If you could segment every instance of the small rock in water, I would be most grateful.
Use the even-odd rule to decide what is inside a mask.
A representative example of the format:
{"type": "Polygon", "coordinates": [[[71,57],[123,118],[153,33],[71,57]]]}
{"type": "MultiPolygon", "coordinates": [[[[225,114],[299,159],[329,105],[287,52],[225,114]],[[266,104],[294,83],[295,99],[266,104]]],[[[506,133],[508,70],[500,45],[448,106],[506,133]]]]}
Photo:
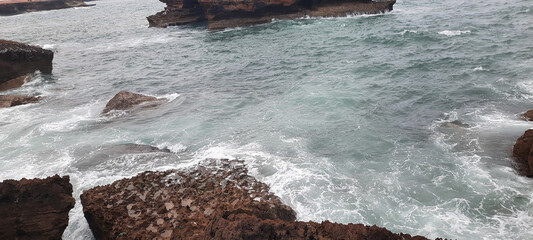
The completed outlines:
{"type": "Polygon", "coordinates": [[[121,91],[114,96],[106,105],[104,109],[101,114],[104,115],[108,113],[113,110],[130,110],[136,107],[153,107],[161,104],[165,99],[161,99],[154,97],[125,91],[121,91]]]}

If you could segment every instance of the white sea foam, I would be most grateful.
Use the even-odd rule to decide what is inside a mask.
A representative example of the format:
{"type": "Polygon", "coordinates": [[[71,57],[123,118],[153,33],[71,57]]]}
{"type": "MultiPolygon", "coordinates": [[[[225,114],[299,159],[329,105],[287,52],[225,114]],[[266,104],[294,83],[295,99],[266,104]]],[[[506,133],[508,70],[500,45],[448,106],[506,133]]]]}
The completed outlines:
{"type": "Polygon", "coordinates": [[[485,69],[481,66],[474,68],[473,71],[484,71],[485,69]]]}
{"type": "Polygon", "coordinates": [[[465,31],[457,30],[446,30],[438,32],[438,34],[448,36],[458,36],[464,34],[468,34],[472,32],[469,30],[463,30],[465,31]]]}
{"type": "Polygon", "coordinates": [[[183,152],[187,150],[187,147],[184,145],[180,143],[176,143],[165,142],[158,144],[155,146],[161,149],[167,149],[174,153],[178,153],[183,152]]]}

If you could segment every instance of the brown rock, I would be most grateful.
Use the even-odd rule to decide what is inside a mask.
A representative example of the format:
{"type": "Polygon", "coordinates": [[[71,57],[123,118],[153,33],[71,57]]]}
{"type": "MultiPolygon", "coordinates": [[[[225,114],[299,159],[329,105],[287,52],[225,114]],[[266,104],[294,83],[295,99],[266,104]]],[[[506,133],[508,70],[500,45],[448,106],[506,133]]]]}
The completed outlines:
{"type": "Polygon", "coordinates": [[[307,16],[316,17],[330,17],[345,16],[349,14],[357,13],[374,14],[392,10],[395,0],[381,2],[375,2],[368,0],[324,0],[320,1],[316,0],[244,0],[222,1],[214,0],[159,0],[167,4],[166,10],[149,17],[148,18],[151,27],[164,27],[201,21],[207,19],[208,23],[209,29],[219,29],[223,28],[244,26],[269,22],[273,19],[290,19],[299,18],[307,16]]]}
{"type": "Polygon", "coordinates": [[[529,177],[533,177],[533,153],[532,149],[533,141],[533,129],[528,129],[522,136],[518,138],[513,148],[513,155],[518,165],[518,171],[523,175],[529,177]]]}
{"type": "Polygon", "coordinates": [[[43,73],[48,74],[52,73],[52,68],[53,52],[49,50],[46,50],[36,46],[32,46],[22,43],[14,42],[12,41],[0,40],[0,70],[0,85],[14,79],[39,70],[43,73]]]}
{"type": "Polygon", "coordinates": [[[522,117],[522,118],[528,121],[533,121],[533,110],[529,110],[520,116],[522,117]]]}
{"type": "Polygon", "coordinates": [[[161,104],[163,99],[159,99],[154,97],[125,91],[121,91],[114,96],[106,105],[102,113],[103,114],[108,113],[113,110],[128,110],[132,109],[136,107],[152,107],[161,104]]]}
{"type": "Polygon", "coordinates": [[[4,108],[33,103],[39,102],[43,98],[41,97],[35,97],[20,95],[0,95],[0,108],[4,108]]]}
{"type": "Polygon", "coordinates": [[[31,1],[25,0],[8,0],[6,1],[0,1],[0,16],[4,16],[20,14],[28,12],[31,12],[47,10],[59,9],[75,7],[88,6],[81,0],[35,0],[31,1]]]}
{"type": "Polygon", "coordinates": [[[114,239],[119,236],[129,239],[296,239],[426,239],[422,237],[411,238],[408,234],[395,234],[383,228],[366,226],[359,224],[341,224],[326,222],[320,224],[312,222],[296,222],[295,212],[269,191],[269,187],[247,174],[247,170],[241,161],[217,160],[211,160],[185,171],[171,170],[163,172],[144,172],[133,178],[120,180],[109,185],[97,187],[86,191],[81,195],[84,214],[96,239],[114,239]]]}
{"type": "Polygon", "coordinates": [[[197,0],[159,0],[164,3],[168,5],[165,10],[154,15],[147,17],[150,27],[163,27],[170,26],[187,24],[196,22],[200,22],[206,20],[205,15],[202,9],[197,0]]]}
{"type": "Polygon", "coordinates": [[[61,239],[62,234],[68,224],[68,214],[70,209],[74,207],[75,201],[72,195],[72,186],[69,182],[69,176],[60,177],[57,175],[44,179],[23,179],[19,181],[11,180],[6,180],[0,183],[0,239],[61,239]]]}
{"type": "Polygon", "coordinates": [[[25,75],[0,83],[0,91],[3,91],[7,90],[21,87],[25,82],[27,76],[25,75]]]}

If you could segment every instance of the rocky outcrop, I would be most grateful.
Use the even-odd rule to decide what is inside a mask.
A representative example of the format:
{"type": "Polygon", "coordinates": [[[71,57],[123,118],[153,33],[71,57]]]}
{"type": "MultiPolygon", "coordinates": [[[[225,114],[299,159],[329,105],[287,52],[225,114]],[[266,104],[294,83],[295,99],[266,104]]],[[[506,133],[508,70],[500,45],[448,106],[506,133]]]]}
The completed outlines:
{"type": "Polygon", "coordinates": [[[518,167],[518,171],[523,175],[529,177],[533,177],[533,129],[528,129],[522,136],[518,138],[513,148],[513,156],[517,163],[518,167]]]}
{"type": "Polygon", "coordinates": [[[11,88],[9,84],[14,81],[16,82],[15,87],[24,82],[24,76],[29,73],[32,73],[38,70],[46,74],[50,74],[52,70],[53,51],[46,50],[36,46],[32,46],[22,43],[4,40],[0,40],[0,70],[0,88],[6,89],[11,88]]]}
{"type": "Polygon", "coordinates": [[[533,110],[529,110],[520,116],[522,117],[520,118],[524,118],[522,119],[529,121],[533,121],[533,110]]]}
{"type": "Polygon", "coordinates": [[[153,107],[159,105],[167,99],[161,99],[154,97],[125,91],[121,91],[114,96],[106,105],[104,109],[101,114],[105,115],[113,110],[131,110],[136,108],[153,107]]]}
{"type": "Polygon", "coordinates": [[[23,179],[19,181],[11,180],[6,180],[0,183],[0,239],[60,239],[68,223],[68,213],[75,203],[72,193],[72,185],[70,184],[68,176],[60,177],[57,175],[44,179],[23,179]]]}
{"type": "Polygon", "coordinates": [[[167,4],[165,10],[147,18],[151,27],[164,27],[189,23],[207,20],[209,29],[218,29],[232,27],[236,27],[269,22],[273,19],[290,19],[299,18],[307,16],[314,17],[329,17],[344,16],[355,13],[363,14],[372,14],[381,13],[392,10],[395,0],[374,2],[369,0],[276,0],[272,1],[268,0],[240,0],[228,1],[206,0],[159,0],[167,4]]]}
{"type": "Polygon", "coordinates": [[[346,225],[328,222],[319,223],[309,222],[297,222],[295,212],[275,195],[269,192],[269,187],[247,174],[246,168],[241,161],[217,160],[210,160],[197,166],[183,171],[173,170],[162,172],[144,172],[133,178],[120,180],[108,185],[93,188],[84,192],[81,196],[84,214],[96,239],[115,239],[121,237],[125,239],[426,239],[422,237],[412,237],[407,234],[395,234],[383,228],[366,226],[359,224],[350,224],[346,225]]]}
{"type": "Polygon", "coordinates": [[[58,9],[68,8],[75,7],[88,6],[81,0],[9,0],[5,1],[0,1],[0,16],[6,16],[38,11],[58,9]]]}
{"type": "Polygon", "coordinates": [[[40,97],[36,97],[20,95],[0,95],[0,108],[4,108],[33,103],[39,102],[42,98],[40,97]]]}

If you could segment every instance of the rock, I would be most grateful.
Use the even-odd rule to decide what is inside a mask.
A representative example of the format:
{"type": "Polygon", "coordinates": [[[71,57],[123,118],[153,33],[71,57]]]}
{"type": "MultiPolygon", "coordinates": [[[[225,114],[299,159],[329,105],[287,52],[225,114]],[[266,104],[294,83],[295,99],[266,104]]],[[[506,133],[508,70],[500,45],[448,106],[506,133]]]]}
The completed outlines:
{"type": "Polygon", "coordinates": [[[521,115],[521,117],[527,121],[533,121],[533,110],[528,110],[528,111],[521,115]]]}
{"type": "Polygon", "coordinates": [[[162,27],[187,24],[196,22],[200,22],[206,20],[205,15],[197,0],[159,0],[168,5],[165,10],[154,15],[147,17],[148,22],[150,27],[162,27]]]}
{"type": "Polygon", "coordinates": [[[231,27],[237,27],[269,22],[273,19],[293,19],[307,16],[314,17],[328,17],[345,16],[348,14],[359,13],[372,14],[381,13],[392,10],[396,0],[375,2],[368,0],[297,0],[278,0],[274,1],[266,0],[239,0],[229,1],[207,0],[159,0],[167,4],[166,10],[147,18],[151,27],[164,27],[202,21],[207,18],[209,29],[219,29],[231,27]]]}
{"type": "Polygon", "coordinates": [[[127,239],[296,239],[427,239],[422,237],[413,238],[406,234],[395,234],[383,228],[365,226],[360,224],[350,224],[346,225],[327,222],[320,223],[308,222],[295,222],[296,214],[290,207],[282,203],[280,199],[269,191],[269,186],[248,175],[247,170],[242,161],[232,160],[209,160],[184,171],[172,170],[161,172],[144,172],[130,179],[124,179],[105,186],[100,186],[84,191],[80,198],[83,206],[83,212],[96,239],[114,239],[120,236],[127,239]]]}
{"type": "Polygon", "coordinates": [[[0,91],[4,91],[7,90],[21,87],[25,82],[27,77],[28,76],[24,75],[10,80],[8,80],[2,83],[0,83],[0,91]]]}
{"type": "Polygon", "coordinates": [[[13,180],[6,180],[0,183],[0,239],[61,239],[63,232],[68,224],[68,214],[70,209],[74,207],[75,201],[72,195],[72,185],[70,184],[68,176],[60,177],[56,175],[43,179],[23,179],[19,181],[13,180]]]}
{"type": "Polygon", "coordinates": [[[121,91],[114,96],[106,105],[102,113],[103,116],[113,110],[129,110],[133,109],[137,107],[152,107],[161,104],[165,99],[159,99],[154,97],[125,91],[121,91]]]}
{"type": "Polygon", "coordinates": [[[43,98],[41,97],[36,97],[20,95],[0,95],[0,108],[4,108],[33,103],[39,102],[43,98]]]}
{"type": "Polygon", "coordinates": [[[42,73],[49,74],[52,72],[52,68],[53,52],[49,50],[46,50],[36,46],[32,46],[22,43],[4,40],[0,40],[0,70],[0,85],[9,84],[8,82],[12,80],[19,83],[22,77],[22,84],[24,80],[23,78],[26,74],[34,72],[39,69],[42,73]],[[15,79],[19,77],[18,81],[12,79],[15,79]]]}
{"type": "Polygon", "coordinates": [[[529,177],[533,177],[533,153],[532,149],[533,141],[533,129],[528,129],[522,136],[518,138],[513,148],[513,155],[518,165],[518,171],[523,175],[529,177]]]}
{"type": "Polygon", "coordinates": [[[6,16],[38,11],[58,9],[87,6],[82,0],[20,0],[8,0],[6,1],[0,1],[0,16],[6,16]]]}

